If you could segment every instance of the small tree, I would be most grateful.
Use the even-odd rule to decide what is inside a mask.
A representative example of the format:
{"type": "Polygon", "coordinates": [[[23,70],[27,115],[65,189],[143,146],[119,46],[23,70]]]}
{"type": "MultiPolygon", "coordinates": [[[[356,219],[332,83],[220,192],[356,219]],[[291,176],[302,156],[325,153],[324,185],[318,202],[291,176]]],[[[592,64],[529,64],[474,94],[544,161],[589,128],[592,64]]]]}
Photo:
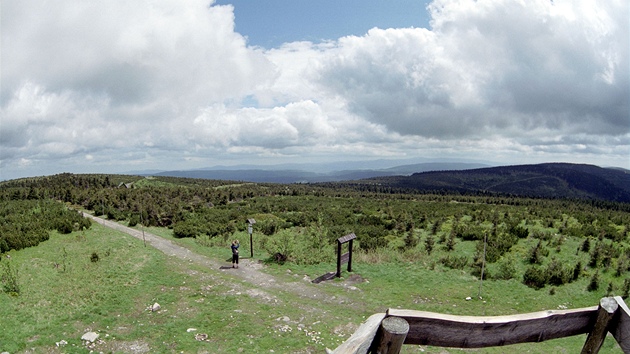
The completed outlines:
{"type": "Polygon", "coordinates": [[[536,266],[529,266],[526,270],[523,276],[523,283],[529,287],[533,288],[537,290],[543,288],[547,282],[547,272],[540,267],[536,266]]]}
{"type": "Polygon", "coordinates": [[[263,239],[262,248],[266,250],[276,262],[281,263],[288,260],[292,260],[294,253],[298,247],[295,233],[287,229],[283,229],[276,233],[263,239]]]}
{"type": "Polygon", "coordinates": [[[514,278],[516,274],[515,260],[511,257],[502,257],[498,263],[499,268],[495,277],[497,279],[504,280],[508,280],[514,278]]]}
{"type": "Polygon", "coordinates": [[[139,224],[140,222],[140,215],[138,214],[134,214],[130,217],[128,225],[129,227],[133,227],[139,224]]]}
{"type": "Polygon", "coordinates": [[[541,264],[544,256],[548,255],[548,250],[542,245],[542,241],[540,239],[537,244],[530,249],[528,256],[528,262],[531,264],[541,264]]]}
{"type": "Polygon", "coordinates": [[[199,234],[198,229],[194,223],[190,221],[183,221],[176,224],[173,228],[173,233],[174,237],[179,238],[185,238],[189,237],[193,238],[199,234]]]}
{"type": "Polygon", "coordinates": [[[591,278],[591,279],[587,288],[588,291],[595,291],[599,289],[599,272],[597,269],[596,271],[591,278]]]}
{"type": "Polygon", "coordinates": [[[589,252],[590,248],[590,238],[588,237],[586,237],[583,242],[580,248],[581,251],[584,252],[589,252]]]}
{"type": "Polygon", "coordinates": [[[20,293],[20,289],[18,275],[18,269],[13,267],[12,262],[8,261],[3,263],[3,272],[1,278],[2,286],[4,291],[9,294],[17,297],[20,293]]]}
{"type": "Polygon", "coordinates": [[[609,282],[607,289],[606,295],[607,297],[612,296],[612,295],[614,292],[614,286],[613,282],[609,282]]]}
{"type": "Polygon", "coordinates": [[[625,255],[622,256],[617,259],[617,266],[615,276],[619,277],[624,274],[629,270],[630,270],[630,263],[625,255]]]}
{"type": "Polygon", "coordinates": [[[547,280],[549,284],[559,286],[557,285],[562,285],[569,282],[572,277],[572,273],[570,273],[570,268],[566,269],[561,262],[554,258],[547,266],[546,273],[547,280]]]}
{"type": "Polygon", "coordinates": [[[405,248],[409,249],[413,249],[417,246],[418,242],[414,234],[414,230],[413,223],[409,222],[406,226],[406,233],[404,241],[405,243],[405,248]]]}
{"type": "Polygon", "coordinates": [[[455,238],[455,234],[456,233],[452,232],[451,233],[444,247],[445,247],[445,250],[449,252],[454,250],[454,249],[456,242],[455,238]]]}
{"type": "Polygon", "coordinates": [[[432,235],[428,235],[424,242],[426,251],[427,251],[427,254],[430,255],[434,247],[435,241],[433,236],[432,235]]]}
{"type": "Polygon", "coordinates": [[[573,270],[572,279],[572,281],[577,281],[582,272],[582,265],[581,261],[578,261],[575,266],[573,270]]]}
{"type": "Polygon", "coordinates": [[[598,265],[601,257],[601,245],[599,244],[593,248],[591,253],[590,254],[589,266],[595,269],[598,265]]]}

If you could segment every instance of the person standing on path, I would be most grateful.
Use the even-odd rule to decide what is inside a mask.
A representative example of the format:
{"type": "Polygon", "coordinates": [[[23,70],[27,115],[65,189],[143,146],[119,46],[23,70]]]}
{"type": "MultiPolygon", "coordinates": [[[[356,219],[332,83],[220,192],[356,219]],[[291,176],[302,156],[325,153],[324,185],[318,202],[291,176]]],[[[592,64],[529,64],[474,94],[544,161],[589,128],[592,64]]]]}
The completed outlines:
{"type": "Polygon", "coordinates": [[[234,240],[231,245],[232,255],[232,268],[238,268],[239,260],[239,253],[238,249],[240,245],[238,240],[234,240]]]}

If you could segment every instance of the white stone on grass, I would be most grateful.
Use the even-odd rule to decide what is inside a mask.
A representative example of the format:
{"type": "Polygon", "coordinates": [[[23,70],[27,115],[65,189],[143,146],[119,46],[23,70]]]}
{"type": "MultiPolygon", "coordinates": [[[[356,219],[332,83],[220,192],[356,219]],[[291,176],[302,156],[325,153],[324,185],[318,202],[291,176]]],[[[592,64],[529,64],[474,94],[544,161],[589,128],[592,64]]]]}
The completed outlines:
{"type": "Polygon", "coordinates": [[[87,341],[91,343],[95,342],[98,338],[99,336],[99,334],[94,332],[86,332],[81,338],[81,340],[87,341]]]}

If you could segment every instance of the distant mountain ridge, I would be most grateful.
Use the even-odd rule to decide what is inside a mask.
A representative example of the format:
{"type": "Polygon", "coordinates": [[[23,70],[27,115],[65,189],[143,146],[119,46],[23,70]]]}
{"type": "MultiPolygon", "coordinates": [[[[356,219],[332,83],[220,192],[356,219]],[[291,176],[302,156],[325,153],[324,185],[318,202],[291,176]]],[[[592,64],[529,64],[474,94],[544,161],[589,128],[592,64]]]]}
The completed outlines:
{"type": "Polygon", "coordinates": [[[395,166],[384,168],[361,168],[361,162],[349,162],[343,165],[331,164],[320,165],[312,164],[302,164],[271,166],[263,168],[256,166],[217,167],[204,169],[175,171],[165,171],[154,173],[143,173],[139,175],[146,175],[227,180],[231,180],[264,183],[308,183],[331,182],[390,176],[410,175],[417,172],[443,170],[459,170],[479,168],[488,166],[480,163],[429,162],[395,166]],[[333,168],[348,168],[337,170],[333,168]]]}
{"type": "Polygon", "coordinates": [[[593,199],[621,202],[630,202],[630,171],[610,168],[602,168],[594,165],[561,163],[546,163],[534,165],[523,165],[492,167],[459,171],[436,171],[417,173],[410,176],[397,176],[377,177],[355,182],[360,183],[385,185],[390,187],[430,191],[441,190],[468,193],[483,192],[531,197],[554,198],[570,198],[593,199]]]}
{"type": "Polygon", "coordinates": [[[464,193],[485,193],[546,198],[573,198],[603,200],[630,203],[630,171],[619,168],[604,168],[589,164],[551,163],[489,167],[482,163],[436,162],[417,163],[379,168],[360,168],[370,166],[379,166],[379,164],[363,166],[361,162],[349,162],[345,164],[334,163],[318,165],[314,164],[298,164],[267,166],[242,165],[229,167],[223,166],[194,170],[175,171],[141,174],[146,175],[241,181],[260,183],[337,183],[351,185],[376,185],[397,188],[427,191],[444,191],[464,193]],[[334,170],[344,166],[349,168],[345,170],[334,170]]]}

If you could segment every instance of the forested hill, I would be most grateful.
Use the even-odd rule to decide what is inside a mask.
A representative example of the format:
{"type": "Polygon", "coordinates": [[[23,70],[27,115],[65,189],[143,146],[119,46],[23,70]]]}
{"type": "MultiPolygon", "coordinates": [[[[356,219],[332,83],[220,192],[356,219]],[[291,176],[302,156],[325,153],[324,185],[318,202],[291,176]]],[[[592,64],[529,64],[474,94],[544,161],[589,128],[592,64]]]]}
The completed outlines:
{"type": "Polygon", "coordinates": [[[561,163],[544,163],[546,164],[506,166],[457,171],[437,171],[417,173],[410,176],[378,177],[354,182],[361,184],[376,184],[387,187],[419,190],[426,191],[446,191],[464,193],[491,193],[530,197],[595,199],[620,202],[630,202],[630,172],[623,170],[597,167],[593,165],[561,163]]]}

